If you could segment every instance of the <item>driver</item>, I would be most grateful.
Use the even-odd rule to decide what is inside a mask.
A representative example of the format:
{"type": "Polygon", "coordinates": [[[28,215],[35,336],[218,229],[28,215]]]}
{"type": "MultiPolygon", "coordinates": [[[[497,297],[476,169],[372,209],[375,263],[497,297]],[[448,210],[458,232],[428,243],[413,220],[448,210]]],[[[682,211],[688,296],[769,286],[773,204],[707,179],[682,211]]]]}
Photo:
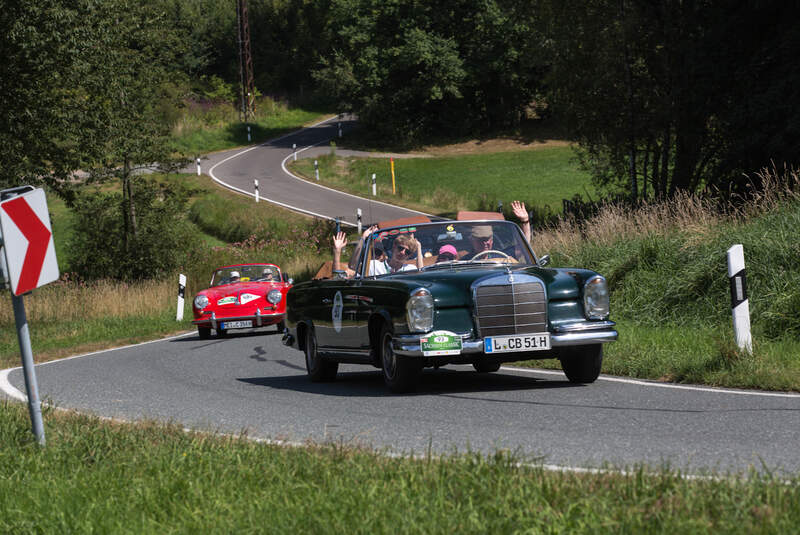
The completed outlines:
{"type": "Polygon", "coordinates": [[[491,250],[493,249],[493,231],[491,225],[485,224],[487,225],[477,225],[471,228],[470,242],[472,250],[467,253],[470,258],[481,252],[491,250]]]}
{"type": "Polygon", "coordinates": [[[240,278],[240,275],[238,271],[231,271],[229,282],[232,283],[239,282],[240,278]]]}
{"type": "Polygon", "coordinates": [[[271,269],[269,268],[264,268],[262,272],[262,280],[267,281],[272,281],[273,279],[273,274],[271,269]]]}

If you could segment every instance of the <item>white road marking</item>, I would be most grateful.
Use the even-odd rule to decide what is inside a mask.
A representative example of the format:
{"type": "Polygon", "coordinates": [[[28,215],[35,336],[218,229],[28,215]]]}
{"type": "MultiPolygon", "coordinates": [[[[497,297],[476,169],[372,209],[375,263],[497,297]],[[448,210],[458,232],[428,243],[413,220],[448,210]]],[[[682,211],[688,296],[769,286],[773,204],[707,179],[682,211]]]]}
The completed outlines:
{"type": "MultiPolygon", "coordinates": [[[[648,387],[663,388],[725,394],[756,396],[790,398],[800,398],[800,393],[749,391],[745,390],[684,385],[672,383],[664,383],[619,377],[607,376],[601,375],[598,380],[643,386],[648,387]]],[[[504,366],[500,368],[509,371],[564,376],[563,372],[558,371],[541,369],[504,366]]]]}
{"type": "MultiPolygon", "coordinates": [[[[81,354],[36,364],[35,366],[39,367],[51,364],[94,355],[145,345],[181,338],[190,335],[195,334],[195,330],[185,333],[160,339],[133,344],[81,354]]],[[[8,377],[11,372],[23,368],[20,366],[16,367],[0,370],[0,390],[12,398],[27,402],[27,395],[16,388],[8,381],[8,377]]]]}
{"type": "MultiPolygon", "coordinates": [[[[302,131],[298,130],[248,148],[229,156],[217,163],[209,169],[208,174],[213,180],[226,188],[254,198],[255,194],[228,184],[214,174],[214,169],[224,163],[259,147],[265,146],[302,131]]],[[[324,143],[329,140],[324,140],[315,144],[307,146],[291,153],[281,161],[281,168],[287,175],[306,184],[311,185],[369,203],[373,203],[394,208],[398,208],[388,203],[361,197],[308,181],[291,173],[285,165],[286,161],[293,156],[294,152],[299,153],[324,143]]],[[[335,220],[335,218],[277,201],[260,195],[259,198],[288,209],[319,218],[329,220],[335,220]]],[[[314,124],[307,128],[312,128],[337,118],[333,117],[314,124]]],[[[405,208],[405,210],[430,217],[436,217],[429,214],[405,208]]],[[[358,225],[341,220],[340,224],[353,227],[358,225]]]]}

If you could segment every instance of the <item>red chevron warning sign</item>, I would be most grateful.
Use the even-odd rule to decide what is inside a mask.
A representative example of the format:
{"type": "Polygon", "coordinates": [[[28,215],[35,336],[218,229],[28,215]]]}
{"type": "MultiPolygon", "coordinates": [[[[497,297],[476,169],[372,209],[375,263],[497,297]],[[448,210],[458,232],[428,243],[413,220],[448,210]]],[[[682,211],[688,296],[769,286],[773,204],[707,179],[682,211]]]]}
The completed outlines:
{"type": "Polygon", "coordinates": [[[58,279],[59,273],[44,189],[35,189],[27,193],[0,202],[0,230],[2,237],[8,276],[12,292],[18,296],[58,279]]]}

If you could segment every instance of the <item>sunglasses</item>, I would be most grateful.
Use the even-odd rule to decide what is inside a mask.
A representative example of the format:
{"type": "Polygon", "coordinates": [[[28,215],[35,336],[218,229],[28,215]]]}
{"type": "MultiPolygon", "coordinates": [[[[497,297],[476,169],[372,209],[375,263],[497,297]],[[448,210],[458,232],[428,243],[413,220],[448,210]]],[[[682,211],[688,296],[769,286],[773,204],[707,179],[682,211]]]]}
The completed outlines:
{"type": "Polygon", "coordinates": [[[441,260],[451,260],[455,259],[455,256],[451,253],[442,253],[438,255],[438,259],[441,260]]]}
{"type": "Polygon", "coordinates": [[[404,252],[402,253],[408,254],[410,251],[411,250],[407,247],[400,245],[395,245],[395,249],[399,252],[404,252]]]}

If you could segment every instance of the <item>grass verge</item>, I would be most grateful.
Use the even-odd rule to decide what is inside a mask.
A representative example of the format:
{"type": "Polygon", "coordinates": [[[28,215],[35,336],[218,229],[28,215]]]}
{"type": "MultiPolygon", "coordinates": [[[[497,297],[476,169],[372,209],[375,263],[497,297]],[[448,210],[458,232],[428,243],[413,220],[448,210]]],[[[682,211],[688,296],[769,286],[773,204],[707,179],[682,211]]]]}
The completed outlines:
{"type": "Polygon", "coordinates": [[[188,122],[180,128],[176,128],[173,137],[178,151],[188,155],[199,155],[262,142],[295,130],[305,125],[317,122],[326,115],[318,111],[296,108],[276,107],[274,112],[259,113],[252,123],[231,122],[223,121],[207,124],[194,121],[188,122]],[[247,126],[250,126],[250,140],[248,140],[247,126]]]}
{"type": "Polygon", "coordinates": [[[395,458],[339,445],[289,448],[183,431],[174,426],[145,423],[126,425],[99,421],[91,417],[45,410],[44,418],[48,443],[43,450],[32,443],[27,412],[23,403],[1,403],[0,412],[0,496],[0,531],[4,533],[55,532],[172,533],[220,532],[387,533],[641,533],[725,532],[730,533],[791,533],[800,520],[798,480],[780,481],[769,475],[752,474],[747,478],[715,479],[688,479],[665,469],[648,474],[644,468],[634,469],[630,475],[561,473],[518,464],[523,460],[502,451],[491,457],[468,455],[421,459],[395,458]]]}
{"type": "MultiPolygon", "coordinates": [[[[392,181],[389,158],[371,158],[337,157],[331,154],[318,158],[321,184],[362,196],[371,196],[371,175],[376,174],[378,200],[443,215],[453,214],[459,210],[495,210],[500,200],[510,215],[509,204],[512,200],[523,200],[530,208],[537,207],[544,211],[561,212],[562,199],[585,193],[595,194],[588,174],[580,170],[569,147],[549,147],[533,150],[502,152],[443,157],[394,159],[396,195],[392,195],[392,181]]],[[[290,164],[292,171],[310,180],[315,178],[313,159],[301,159],[290,164]]]]}
{"type": "MultiPolygon", "coordinates": [[[[618,341],[604,346],[603,374],[688,384],[698,384],[731,388],[746,388],[777,391],[800,391],[800,362],[796,357],[800,352],[800,340],[785,337],[774,339],[756,337],[752,356],[739,350],[735,345],[732,325],[716,326],[705,325],[681,326],[666,324],[656,326],[639,324],[632,320],[621,319],[616,322],[620,337],[618,341]]],[[[513,364],[531,368],[562,369],[558,360],[532,360],[513,364]]]]}

